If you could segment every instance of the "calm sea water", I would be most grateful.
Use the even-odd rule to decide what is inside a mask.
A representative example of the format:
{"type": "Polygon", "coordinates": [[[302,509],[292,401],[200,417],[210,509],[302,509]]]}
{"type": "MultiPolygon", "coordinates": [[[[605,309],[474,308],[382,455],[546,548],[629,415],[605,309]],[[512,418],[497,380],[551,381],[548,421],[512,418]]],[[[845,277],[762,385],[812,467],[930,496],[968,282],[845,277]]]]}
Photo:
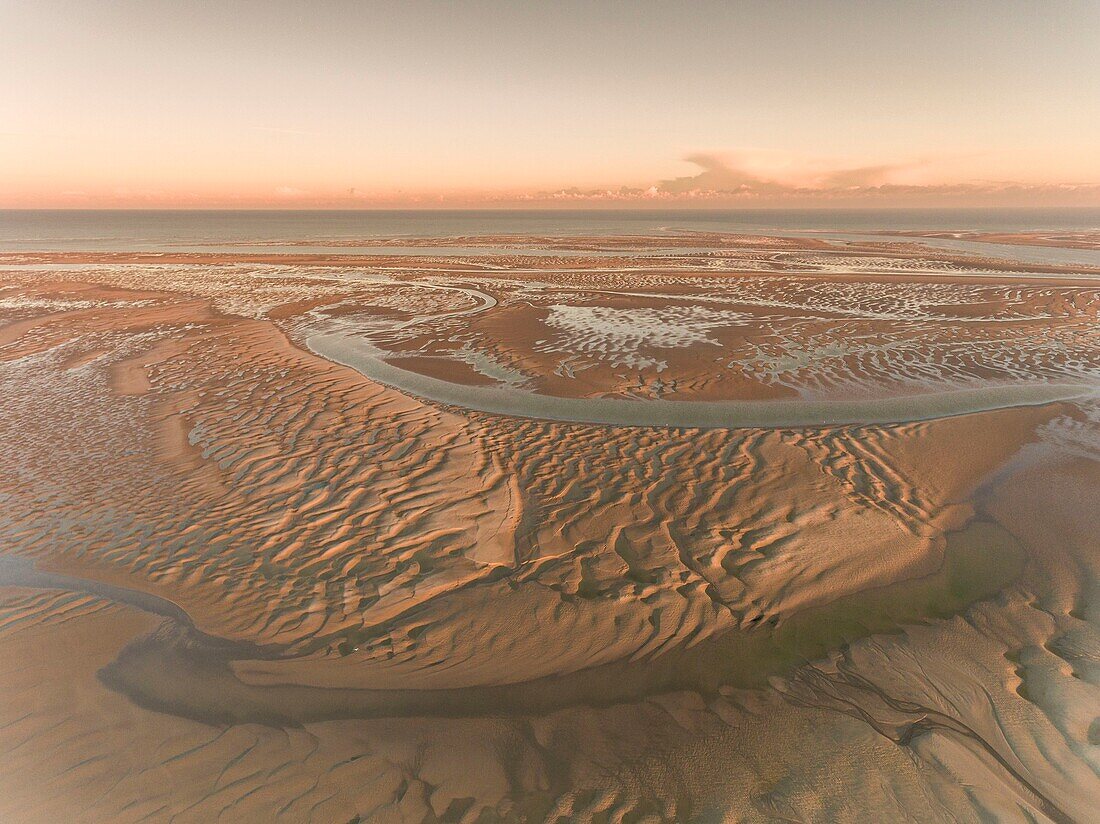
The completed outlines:
{"type": "Polygon", "coordinates": [[[277,246],[280,241],[308,241],[321,248],[327,241],[416,236],[438,237],[510,234],[585,235],[647,234],[678,230],[741,232],[803,232],[857,233],[872,230],[970,230],[1003,231],[1100,229],[1100,208],[1019,209],[699,210],[630,211],[580,210],[524,211],[93,211],[64,210],[0,211],[0,250],[16,251],[95,250],[129,251],[171,248],[203,250],[224,244],[277,246]]]}

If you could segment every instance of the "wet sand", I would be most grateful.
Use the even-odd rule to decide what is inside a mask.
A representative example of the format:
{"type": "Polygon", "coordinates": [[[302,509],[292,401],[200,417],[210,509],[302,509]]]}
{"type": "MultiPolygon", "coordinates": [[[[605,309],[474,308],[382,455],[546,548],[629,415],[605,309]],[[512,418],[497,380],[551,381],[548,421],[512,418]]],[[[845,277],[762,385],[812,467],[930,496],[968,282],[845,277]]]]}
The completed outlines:
{"type": "MultiPolygon", "coordinates": [[[[659,240],[613,239],[618,253],[597,267],[551,256],[457,260],[219,258],[97,260],[59,271],[44,263],[0,272],[0,505],[0,819],[19,821],[459,821],[1088,820],[1096,802],[1097,613],[1095,513],[1100,510],[1097,314],[1100,287],[1086,272],[974,275],[989,264],[953,260],[957,278],[917,252],[883,256],[783,241],[783,260],[731,256],[728,267],[696,254],[655,271],[639,256],[659,240]],[[522,408],[479,408],[481,393],[521,400],[522,408]],[[319,340],[371,354],[370,363],[318,345],[319,340]]],[[[768,240],[719,238],[716,246],[758,251],[768,240]]]]}
{"type": "Polygon", "coordinates": [[[1057,248],[1080,249],[1100,251],[1100,231],[1056,232],[969,232],[894,232],[890,234],[927,238],[947,238],[987,243],[1029,245],[1057,248]]]}

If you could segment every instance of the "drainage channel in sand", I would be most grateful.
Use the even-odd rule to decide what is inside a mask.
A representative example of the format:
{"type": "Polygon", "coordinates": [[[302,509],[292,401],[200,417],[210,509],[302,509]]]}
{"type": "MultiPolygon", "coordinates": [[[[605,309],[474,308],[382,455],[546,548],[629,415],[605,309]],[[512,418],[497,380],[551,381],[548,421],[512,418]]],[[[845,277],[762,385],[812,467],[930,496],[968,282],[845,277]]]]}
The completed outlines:
{"type": "MultiPolygon", "coordinates": [[[[734,630],[696,644],[638,660],[622,660],[582,670],[504,685],[419,689],[328,688],[293,684],[255,685],[241,681],[231,666],[234,661],[262,660],[274,663],[302,656],[277,645],[256,645],[201,633],[181,608],[157,596],[87,579],[37,570],[27,559],[0,556],[0,585],[84,592],[135,607],[167,619],[161,630],[130,642],[100,674],[102,681],[143,707],[212,724],[249,723],[288,726],[344,718],[423,716],[459,717],[542,715],[572,706],[610,706],[686,689],[714,695],[723,687],[762,687],[771,676],[783,674],[859,638],[961,613],[972,604],[991,597],[1015,580],[1023,569],[1026,554],[1013,537],[993,522],[980,520],[948,535],[942,565],[929,575],[854,593],[797,613],[780,624],[734,630]]],[[[370,669],[364,669],[364,682],[369,683],[370,669]]]]}
{"type": "Polygon", "coordinates": [[[327,359],[354,369],[370,379],[421,399],[479,412],[527,418],[591,424],[688,428],[771,428],[902,423],[948,417],[1007,408],[1081,399],[1096,394],[1096,387],[1069,383],[1038,383],[945,390],[912,395],[849,401],[760,400],[756,401],[689,401],[633,400],[614,398],[570,398],[549,396],[514,387],[464,385],[416,373],[387,362],[383,351],[362,338],[337,331],[310,335],[306,342],[311,351],[327,359]]]}

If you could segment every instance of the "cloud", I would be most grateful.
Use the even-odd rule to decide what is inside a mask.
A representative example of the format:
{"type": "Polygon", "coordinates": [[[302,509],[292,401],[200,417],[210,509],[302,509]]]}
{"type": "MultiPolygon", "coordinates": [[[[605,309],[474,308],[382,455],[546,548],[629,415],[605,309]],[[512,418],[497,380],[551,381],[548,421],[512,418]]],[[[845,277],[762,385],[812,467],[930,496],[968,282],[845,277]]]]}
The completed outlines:
{"type": "Polygon", "coordinates": [[[695,153],[683,158],[703,170],[695,175],[660,181],[657,185],[658,191],[680,194],[696,191],[709,191],[734,193],[776,188],[777,184],[773,181],[767,181],[742,168],[731,165],[725,158],[715,154],[695,153]]]}
{"type": "Polygon", "coordinates": [[[773,152],[743,150],[730,152],[694,152],[683,159],[699,168],[697,174],[661,180],[649,187],[624,187],[596,189],[567,188],[524,196],[524,200],[533,201],[640,204],[653,201],[703,205],[961,205],[1027,205],[1031,203],[1100,203],[1100,183],[1062,184],[1024,184],[1008,181],[981,181],[946,183],[920,183],[911,181],[927,175],[928,159],[854,167],[826,160],[798,158],[773,152]]]}
{"type": "Polygon", "coordinates": [[[915,164],[884,164],[876,166],[866,166],[847,169],[839,169],[829,173],[821,179],[821,188],[854,188],[886,185],[897,171],[910,168],[915,164]]]}
{"type": "Polygon", "coordinates": [[[735,153],[693,153],[683,159],[703,169],[695,175],[660,181],[658,190],[676,194],[703,192],[731,194],[794,193],[887,185],[894,180],[898,172],[916,167],[918,163],[899,163],[852,167],[837,166],[826,161],[798,159],[772,152],[739,152],[735,153]]]}

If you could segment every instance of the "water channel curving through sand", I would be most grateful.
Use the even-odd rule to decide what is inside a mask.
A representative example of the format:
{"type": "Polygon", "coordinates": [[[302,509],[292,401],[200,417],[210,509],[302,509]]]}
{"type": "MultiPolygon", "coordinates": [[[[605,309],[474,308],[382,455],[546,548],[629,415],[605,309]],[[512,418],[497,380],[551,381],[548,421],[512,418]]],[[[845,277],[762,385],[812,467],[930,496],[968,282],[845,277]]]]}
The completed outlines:
{"type": "Polygon", "coordinates": [[[1013,407],[1080,399],[1096,393],[1096,388],[1076,383],[1038,383],[938,390],[920,394],[853,400],[672,401],[616,398],[574,398],[551,396],[508,386],[470,386],[416,373],[387,362],[384,352],[363,337],[339,330],[310,335],[306,342],[311,351],[327,359],[352,368],[372,380],[421,399],[480,412],[526,418],[605,425],[679,427],[685,428],[794,427],[854,424],[887,424],[933,419],[1013,407]]]}

